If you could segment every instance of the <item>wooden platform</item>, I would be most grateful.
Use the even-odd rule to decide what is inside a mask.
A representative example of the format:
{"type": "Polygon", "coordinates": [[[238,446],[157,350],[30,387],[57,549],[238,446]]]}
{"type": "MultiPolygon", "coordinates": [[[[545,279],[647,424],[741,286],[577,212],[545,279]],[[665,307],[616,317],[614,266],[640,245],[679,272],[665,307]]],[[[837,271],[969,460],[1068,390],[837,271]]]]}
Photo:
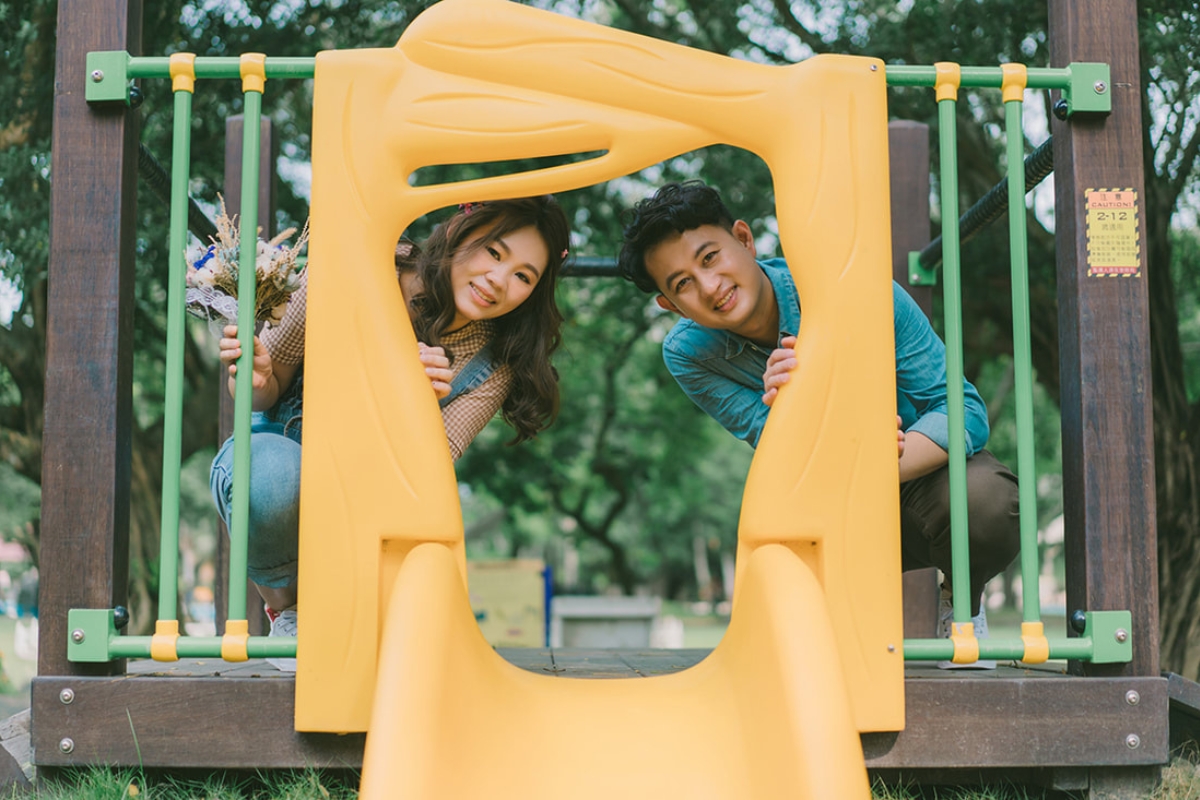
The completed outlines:
{"type": "MultiPolygon", "coordinates": [[[[32,688],[34,761],[40,766],[70,766],[102,763],[145,767],[258,768],[302,767],[355,768],[361,765],[364,734],[300,734],[292,730],[294,679],[260,660],[231,665],[216,659],[184,661],[169,665],[146,661],[129,662],[126,675],[105,677],[36,677],[32,688]]],[[[991,671],[937,669],[933,664],[910,662],[906,671],[907,728],[903,732],[863,734],[867,766],[875,770],[1027,768],[1155,765],[1168,760],[1168,679],[1067,676],[1064,663],[1024,669],[1011,664],[991,671]]],[[[500,651],[510,661],[523,669],[566,679],[648,678],[682,670],[703,660],[707,650],[652,650],[618,651],[529,649],[500,651]]]]}

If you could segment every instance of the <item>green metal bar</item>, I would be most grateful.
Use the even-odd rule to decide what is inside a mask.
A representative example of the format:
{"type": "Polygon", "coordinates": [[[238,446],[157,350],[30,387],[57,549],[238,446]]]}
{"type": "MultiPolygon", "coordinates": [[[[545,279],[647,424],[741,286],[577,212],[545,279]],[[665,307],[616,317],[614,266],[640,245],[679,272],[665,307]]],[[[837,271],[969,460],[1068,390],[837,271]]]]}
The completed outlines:
{"type": "Polygon", "coordinates": [[[968,533],[963,372],[963,349],[960,252],[958,222],[956,122],[956,101],[951,98],[938,101],[940,150],[940,184],[943,248],[944,296],[943,300],[946,340],[947,409],[949,438],[948,461],[951,506],[952,586],[955,623],[969,623],[971,615],[970,567],[968,533]]]}
{"type": "Polygon", "coordinates": [[[190,91],[174,91],[174,118],[168,263],[169,267],[167,313],[166,374],[164,418],[158,616],[159,620],[175,620],[177,616],[180,499],[180,478],[182,443],[183,370],[185,323],[185,251],[187,232],[188,191],[192,95],[190,91]]]}
{"type": "MultiPolygon", "coordinates": [[[[934,87],[936,83],[936,74],[934,66],[920,66],[886,65],[886,83],[891,86],[934,87]]],[[[1071,66],[1063,68],[1030,68],[1027,72],[1028,77],[1027,86],[1032,89],[1063,89],[1070,86],[1072,74],[1071,66]]],[[[981,67],[961,66],[961,87],[998,88],[1002,86],[1003,75],[1000,67],[981,67]]]]}
{"type": "MultiPolygon", "coordinates": [[[[312,78],[314,73],[315,57],[267,57],[265,61],[266,78],[312,78]]],[[[236,57],[196,57],[195,62],[195,74],[197,79],[241,79],[240,59],[236,57]]],[[[162,57],[130,57],[127,72],[128,78],[169,78],[169,59],[162,57]]]]}
{"type": "Polygon", "coordinates": [[[1024,622],[1040,622],[1039,576],[1040,568],[1037,533],[1036,470],[1033,430],[1033,401],[1028,268],[1024,169],[1023,102],[1019,100],[1005,102],[1008,170],[1009,220],[1013,321],[1014,367],[1018,455],[1020,531],[1020,563],[1022,579],[1023,617],[1024,622]]]}
{"type": "MultiPolygon", "coordinates": [[[[949,639],[904,639],[903,644],[903,655],[906,660],[920,661],[937,660],[948,660],[952,658],[954,647],[949,639]]],[[[1049,642],[1051,659],[1066,660],[1064,659],[1091,661],[1095,645],[1091,638],[1083,637],[1075,638],[1050,638],[1049,642]]],[[[1019,660],[1024,657],[1024,644],[1020,638],[987,638],[979,640],[979,658],[984,659],[1019,660]]]]}
{"type": "Polygon", "coordinates": [[[244,95],[244,130],[240,224],[240,249],[238,287],[238,333],[241,349],[235,381],[234,434],[234,469],[232,499],[228,620],[246,620],[246,594],[249,499],[251,458],[250,443],[250,417],[252,410],[252,387],[255,326],[259,154],[262,95],[256,91],[246,91],[244,95]]]}
{"type": "MultiPolygon", "coordinates": [[[[247,653],[250,658],[281,657],[296,657],[296,637],[248,637],[247,653]]],[[[221,637],[209,637],[181,636],[177,642],[177,653],[180,658],[221,658],[221,637]]],[[[115,636],[109,640],[108,651],[111,658],[149,658],[151,637],[145,636],[115,636]]]]}

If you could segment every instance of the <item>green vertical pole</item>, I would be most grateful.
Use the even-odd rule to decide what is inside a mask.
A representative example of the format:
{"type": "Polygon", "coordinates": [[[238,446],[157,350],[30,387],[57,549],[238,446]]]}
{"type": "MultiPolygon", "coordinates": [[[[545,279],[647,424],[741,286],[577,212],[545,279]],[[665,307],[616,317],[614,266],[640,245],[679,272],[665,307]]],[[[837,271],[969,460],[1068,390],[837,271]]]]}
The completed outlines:
{"type": "Polygon", "coordinates": [[[951,508],[952,582],[954,623],[968,623],[971,618],[971,602],[967,504],[963,369],[963,348],[961,286],[956,133],[956,99],[943,99],[938,102],[939,126],[944,288],[944,315],[946,339],[946,361],[949,441],[948,458],[951,508]]]}
{"type": "Polygon", "coordinates": [[[186,248],[192,95],[191,90],[175,90],[174,97],[171,196],[169,237],[166,365],[160,546],[158,619],[173,620],[177,618],[179,532],[179,497],[182,441],[183,371],[185,325],[185,302],[186,248]]]}
{"type": "Polygon", "coordinates": [[[1032,375],[1024,169],[1023,102],[1018,99],[1005,102],[1008,172],[1009,214],[1013,325],[1015,393],[1018,440],[1018,461],[1022,591],[1023,597],[1023,621],[1040,622],[1039,578],[1040,566],[1037,536],[1036,479],[1033,430],[1032,375]]]}
{"type": "Polygon", "coordinates": [[[235,381],[234,425],[234,473],[232,499],[228,618],[232,620],[246,620],[247,553],[250,475],[250,417],[252,410],[253,345],[255,332],[256,273],[258,200],[258,171],[260,144],[261,91],[247,90],[244,94],[244,131],[240,225],[240,248],[238,294],[238,333],[241,349],[235,381]]]}

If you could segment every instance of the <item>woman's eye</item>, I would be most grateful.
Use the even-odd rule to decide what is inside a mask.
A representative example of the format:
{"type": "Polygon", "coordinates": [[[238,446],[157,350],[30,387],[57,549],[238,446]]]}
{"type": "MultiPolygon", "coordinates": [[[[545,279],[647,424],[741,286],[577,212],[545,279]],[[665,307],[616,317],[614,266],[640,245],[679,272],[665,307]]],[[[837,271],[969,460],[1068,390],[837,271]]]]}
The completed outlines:
{"type": "Polygon", "coordinates": [[[500,254],[498,250],[492,246],[488,246],[487,251],[491,257],[495,260],[500,260],[500,254]]]}
{"type": "Polygon", "coordinates": [[[705,265],[709,264],[716,255],[716,250],[710,251],[704,254],[702,260],[705,265]]]}
{"type": "Polygon", "coordinates": [[[523,273],[517,273],[518,279],[527,284],[533,284],[530,278],[527,274],[523,273]]]}
{"type": "Polygon", "coordinates": [[[683,289],[690,282],[691,278],[682,278],[675,284],[674,291],[677,293],[683,289]]]}

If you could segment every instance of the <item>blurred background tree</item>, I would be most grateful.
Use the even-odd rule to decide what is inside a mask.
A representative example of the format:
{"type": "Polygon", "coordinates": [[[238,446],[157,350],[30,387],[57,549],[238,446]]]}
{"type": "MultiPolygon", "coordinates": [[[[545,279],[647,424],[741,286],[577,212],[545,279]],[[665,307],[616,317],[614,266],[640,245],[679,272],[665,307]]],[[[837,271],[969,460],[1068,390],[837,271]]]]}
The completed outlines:
{"type": "MultiPolygon", "coordinates": [[[[712,595],[713,587],[698,586],[700,552],[712,557],[713,574],[733,550],[740,494],[751,451],[718,428],[679,393],[661,363],[658,344],[672,320],[616,278],[565,280],[561,295],[568,322],[557,366],[562,376],[563,408],[558,424],[531,443],[508,449],[506,428],[495,421],[458,464],[472,553],[545,556],[571,591],[654,591],[676,599],[712,595]]],[[[1200,396],[1200,250],[1195,217],[1200,82],[1191,55],[1200,43],[1198,0],[1149,0],[1139,3],[1145,95],[1145,224],[1150,286],[1164,667],[1200,678],[1200,536],[1197,406],[1200,396]]],[[[1046,2],[1033,0],[842,0],[535,0],[554,11],[736,57],[777,65],[828,52],[873,55],[889,63],[1048,64],[1046,2]]],[[[45,288],[56,3],[47,0],[0,3],[0,100],[11,112],[0,134],[0,535],[36,542],[45,338],[45,288]]],[[[144,6],[144,53],[309,55],[327,48],[390,46],[426,3],[413,0],[203,3],[168,0],[144,6]]],[[[159,504],[166,212],[153,196],[142,190],[139,204],[135,395],[131,597],[141,629],[153,618],[159,504]]],[[[563,195],[574,224],[575,255],[615,255],[623,210],[664,181],[700,177],[720,187],[733,210],[750,221],[764,253],[777,252],[771,176],[760,160],[736,149],[716,147],[670,160],[627,178],[563,195]]],[[[969,376],[980,386],[994,420],[991,447],[1004,461],[1016,463],[1011,407],[1011,309],[1008,299],[1007,231],[994,225],[964,248],[964,294],[969,376]]],[[[1042,523],[1059,514],[1058,357],[1052,204],[1041,194],[1028,208],[1034,359],[1037,381],[1039,516],[1042,523]]],[[[266,103],[280,139],[279,224],[289,225],[307,216],[310,82],[276,81],[266,103]]],[[[1005,174],[1001,108],[995,92],[972,92],[959,107],[960,206],[965,209],[1005,174]]],[[[202,326],[190,327],[185,459],[202,476],[216,441],[217,372],[213,345],[202,326]]],[[[210,207],[223,187],[224,119],[241,111],[235,87],[215,84],[196,94],[191,193],[210,207]]],[[[166,81],[144,82],[143,143],[164,162],[169,154],[170,105],[166,81]]],[[[891,90],[890,115],[935,124],[935,104],[926,90],[891,90]]],[[[1031,92],[1027,106],[1028,150],[1046,138],[1049,97],[1031,92]]],[[[186,504],[186,523],[212,532],[205,497],[186,504]]]]}

